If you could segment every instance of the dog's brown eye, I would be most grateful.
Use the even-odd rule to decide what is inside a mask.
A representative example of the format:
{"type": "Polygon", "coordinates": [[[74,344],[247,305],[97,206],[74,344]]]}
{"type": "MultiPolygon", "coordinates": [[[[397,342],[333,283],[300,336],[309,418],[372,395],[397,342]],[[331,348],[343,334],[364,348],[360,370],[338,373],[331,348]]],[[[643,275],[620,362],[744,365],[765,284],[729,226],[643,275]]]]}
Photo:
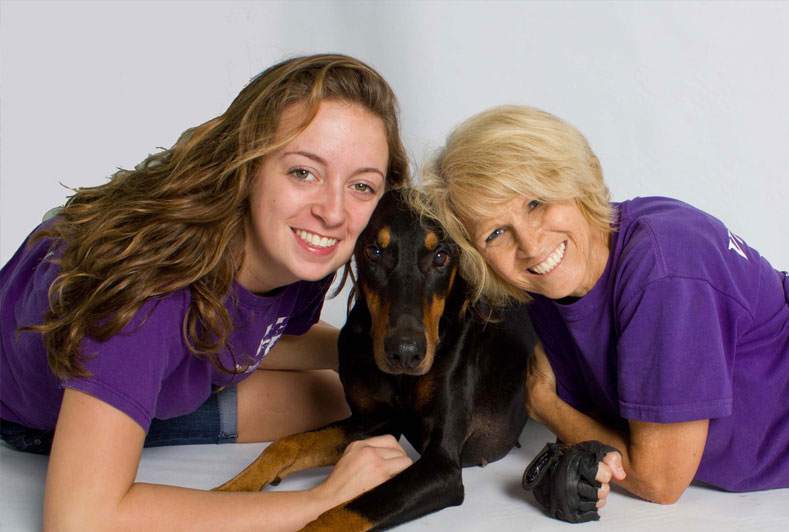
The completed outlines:
{"type": "Polygon", "coordinates": [[[365,248],[364,252],[367,259],[371,262],[377,262],[380,257],[381,251],[376,245],[370,245],[365,248]]]}
{"type": "Polygon", "coordinates": [[[449,258],[448,254],[442,251],[440,251],[434,254],[433,261],[433,266],[437,268],[441,268],[445,266],[449,258]]]}

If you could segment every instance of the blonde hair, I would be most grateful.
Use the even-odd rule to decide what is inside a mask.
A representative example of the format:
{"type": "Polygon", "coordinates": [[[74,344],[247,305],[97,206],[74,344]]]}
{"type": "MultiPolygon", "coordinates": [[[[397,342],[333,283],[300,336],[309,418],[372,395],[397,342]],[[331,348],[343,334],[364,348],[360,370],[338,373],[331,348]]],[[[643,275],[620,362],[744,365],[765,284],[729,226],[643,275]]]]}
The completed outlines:
{"type": "Polygon", "coordinates": [[[412,194],[410,200],[422,214],[437,220],[461,249],[460,270],[473,289],[473,300],[483,298],[494,304],[504,304],[510,300],[529,301],[528,295],[508,283],[487,265],[475,242],[476,222],[496,215],[501,206],[515,197],[535,199],[545,203],[575,200],[584,216],[592,224],[609,232],[613,219],[609,191],[604,182],[600,163],[582,134],[571,125],[548,113],[531,107],[508,105],[491,108],[469,118],[452,131],[445,144],[421,170],[421,194],[412,194]]]}
{"type": "Polygon", "coordinates": [[[59,219],[51,229],[37,233],[35,238],[54,237],[63,248],[59,275],[51,284],[49,294],[50,307],[42,325],[23,328],[43,333],[50,367],[57,377],[86,376],[80,344],[86,335],[102,342],[123,329],[146,301],[186,288],[190,290],[190,304],[183,323],[183,334],[191,351],[223,370],[217,353],[227,345],[232,323],[225,302],[244,257],[245,223],[249,216],[249,195],[263,157],[292,140],[311,123],[322,100],[335,99],[360,105],[383,120],[390,149],[385,188],[404,185],[409,179],[409,161],[400,137],[397,103],[391,88],[375,70],[358,60],[344,55],[324,54],[288,59],[262,72],[242,90],[223,114],[183,133],[173,147],[150,156],[133,170],[121,170],[102,186],[78,189],[69,199],[59,219]],[[306,115],[302,124],[280,138],[275,136],[282,112],[295,102],[305,104],[306,115]]]}

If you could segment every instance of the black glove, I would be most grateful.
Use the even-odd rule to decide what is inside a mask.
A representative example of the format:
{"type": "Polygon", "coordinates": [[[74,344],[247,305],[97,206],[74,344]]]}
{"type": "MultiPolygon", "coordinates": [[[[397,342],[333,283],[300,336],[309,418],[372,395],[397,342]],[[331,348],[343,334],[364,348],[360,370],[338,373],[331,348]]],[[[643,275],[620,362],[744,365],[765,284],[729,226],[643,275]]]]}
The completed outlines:
{"type": "Polygon", "coordinates": [[[522,481],[523,488],[534,492],[536,499],[548,512],[552,517],[573,523],[590,521],[600,519],[596,506],[598,500],[597,491],[602,485],[595,480],[598,465],[609,452],[620,452],[619,450],[596,441],[586,441],[570,447],[557,443],[548,443],[532,461],[524,473],[522,481]]]}

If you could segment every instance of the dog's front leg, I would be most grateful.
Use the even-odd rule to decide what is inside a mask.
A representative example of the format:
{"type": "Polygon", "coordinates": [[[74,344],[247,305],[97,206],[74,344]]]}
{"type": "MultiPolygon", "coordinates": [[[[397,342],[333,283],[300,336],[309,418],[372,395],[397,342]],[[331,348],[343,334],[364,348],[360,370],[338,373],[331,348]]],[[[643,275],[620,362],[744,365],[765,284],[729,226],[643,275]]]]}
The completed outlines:
{"type": "Polygon", "coordinates": [[[338,461],[348,441],[345,433],[340,427],[329,426],[322,429],[288,436],[274,442],[266,448],[256,460],[234,478],[214,489],[220,491],[258,491],[268,484],[276,484],[282,479],[294,472],[315,467],[333,465],[338,461]]]}
{"type": "Polygon", "coordinates": [[[432,453],[425,453],[417,462],[390,480],[346,503],[325,512],[304,527],[301,531],[314,532],[362,532],[389,528],[449,506],[462,504],[464,495],[459,457],[437,456],[432,453]]]}
{"type": "Polygon", "coordinates": [[[221,491],[258,491],[268,484],[276,484],[292,473],[310,468],[334,465],[342,455],[346,446],[352,441],[389,432],[390,422],[387,416],[352,416],[322,428],[281,438],[267,447],[256,460],[234,478],[214,490],[221,491]]]}

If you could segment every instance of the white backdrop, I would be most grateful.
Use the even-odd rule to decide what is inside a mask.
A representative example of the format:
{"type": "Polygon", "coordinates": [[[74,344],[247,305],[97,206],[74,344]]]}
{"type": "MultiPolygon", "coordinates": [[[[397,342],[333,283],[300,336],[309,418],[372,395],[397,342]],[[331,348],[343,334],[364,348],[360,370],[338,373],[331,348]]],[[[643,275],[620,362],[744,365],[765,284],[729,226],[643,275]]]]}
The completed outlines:
{"type": "MultiPolygon", "coordinates": [[[[0,106],[0,263],[4,264],[47,209],[63,202],[68,193],[59,183],[74,187],[99,184],[118,167],[130,167],[160,146],[170,147],[182,130],[220,114],[247,81],[270,64],[294,55],[333,51],[351,54],[371,63],[389,80],[400,98],[404,137],[415,166],[440,143],[452,127],[470,115],[495,104],[514,103],[538,106],[570,121],[584,133],[599,156],[615,201],[638,195],[665,195],[683,199],[716,215],[780,269],[789,269],[789,228],[786,222],[789,132],[789,2],[691,2],[297,1],[221,2],[217,1],[55,2],[1,0],[0,7],[1,95],[0,106]]],[[[337,325],[342,324],[341,302],[334,301],[323,316],[337,325]]]]}

